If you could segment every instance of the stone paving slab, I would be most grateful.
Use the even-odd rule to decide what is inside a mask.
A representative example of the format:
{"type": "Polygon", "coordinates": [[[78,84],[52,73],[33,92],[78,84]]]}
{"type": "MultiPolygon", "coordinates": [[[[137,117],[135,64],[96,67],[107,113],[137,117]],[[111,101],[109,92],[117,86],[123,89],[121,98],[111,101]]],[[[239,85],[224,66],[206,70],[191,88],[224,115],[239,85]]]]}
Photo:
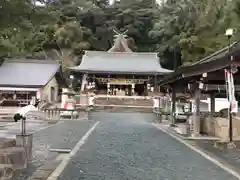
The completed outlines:
{"type": "Polygon", "coordinates": [[[33,156],[32,160],[29,164],[29,167],[21,173],[19,177],[15,180],[25,180],[32,176],[33,174],[36,170],[47,162],[55,160],[59,153],[55,152],[51,152],[50,149],[62,149],[60,148],[68,149],[72,149],[81,138],[90,128],[94,123],[94,121],[61,121],[55,125],[52,126],[41,131],[39,131],[34,134],[33,147],[33,156]]]}
{"type": "Polygon", "coordinates": [[[57,160],[53,161],[50,161],[45,164],[41,167],[37,169],[37,171],[27,180],[47,180],[48,178],[51,174],[57,167],[60,163],[62,161],[58,161],[57,160]]]}
{"type": "Polygon", "coordinates": [[[178,137],[187,141],[192,145],[196,146],[206,153],[213,157],[219,161],[223,163],[228,167],[238,172],[240,172],[240,146],[240,142],[237,142],[238,145],[237,148],[230,149],[224,148],[217,148],[214,146],[215,142],[219,140],[219,138],[207,137],[202,136],[194,138],[185,137],[179,134],[172,129],[174,128],[169,127],[169,124],[155,124],[160,127],[163,128],[170,133],[178,137]]]}
{"type": "Polygon", "coordinates": [[[225,162],[227,163],[234,168],[239,172],[240,172],[240,149],[238,148],[229,149],[225,148],[222,149],[214,147],[214,145],[215,141],[209,140],[197,140],[193,142],[195,143],[195,144],[204,150],[212,154],[218,158],[219,158],[225,162]]]}
{"type": "Polygon", "coordinates": [[[58,180],[75,180],[79,179],[86,180],[108,180],[112,179],[117,180],[227,180],[236,180],[236,178],[200,155],[164,132],[154,127],[150,121],[149,123],[149,115],[138,113],[107,113],[101,112],[92,117],[94,119],[100,121],[100,122],[89,138],[77,153],[70,161],[58,180]]]}
{"type": "MultiPolygon", "coordinates": [[[[10,138],[15,139],[16,135],[21,133],[21,123],[19,122],[15,123],[14,123],[8,126],[4,126],[0,131],[0,137],[10,138]]],[[[49,124],[45,122],[26,122],[26,133],[33,133],[38,130],[43,128],[49,126],[49,124]]]]}

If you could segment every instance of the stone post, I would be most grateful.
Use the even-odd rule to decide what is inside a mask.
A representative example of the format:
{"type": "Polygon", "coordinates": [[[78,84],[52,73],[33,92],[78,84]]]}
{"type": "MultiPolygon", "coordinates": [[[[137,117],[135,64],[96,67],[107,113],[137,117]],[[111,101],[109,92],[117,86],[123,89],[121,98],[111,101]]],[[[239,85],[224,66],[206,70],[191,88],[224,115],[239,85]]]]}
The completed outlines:
{"type": "Polygon", "coordinates": [[[66,94],[68,91],[68,89],[66,88],[62,88],[61,102],[61,108],[64,108],[64,106],[66,102],[68,99],[68,95],[66,94]]]}
{"type": "Polygon", "coordinates": [[[16,135],[16,146],[24,147],[25,151],[26,159],[27,161],[31,161],[32,157],[32,148],[33,134],[28,134],[22,135],[22,134],[20,135],[16,135]]]}
{"type": "Polygon", "coordinates": [[[158,97],[158,121],[161,122],[162,122],[161,111],[160,112],[161,106],[161,97],[158,97]]]}
{"type": "Polygon", "coordinates": [[[132,95],[134,95],[135,91],[135,84],[132,84],[132,95]]]}
{"type": "Polygon", "coordinates": [[[210,109],[211,115],[213,118],[213,115],[215,111],[215,95],[216,94],[212,93],[210,95],[210,109]]]}
{"type": "Polygon", "coordinates": [[[110,83],[107,83],[107,99],[108,101],[108,97],[110,93],[109,94],[110,90],[110,83]]]}
{"type": "Polygon", "coordinates": [[[193,136],[195,137],[200,135],[200,100],[201,92],[199,88],[197,87],[195,90],[194,94],[194,98],[195,110],[193,116],[193,136]]]}
{"type": "Polygon", "coordinates": [[[172,88],[172,96],[171,100],[172,104],[172,106],[171,110],[172,108],[171,113],[171,126],[175,126],[176,121],[175,123],[176,117],[176,85],[173,85],[172,88]]]}

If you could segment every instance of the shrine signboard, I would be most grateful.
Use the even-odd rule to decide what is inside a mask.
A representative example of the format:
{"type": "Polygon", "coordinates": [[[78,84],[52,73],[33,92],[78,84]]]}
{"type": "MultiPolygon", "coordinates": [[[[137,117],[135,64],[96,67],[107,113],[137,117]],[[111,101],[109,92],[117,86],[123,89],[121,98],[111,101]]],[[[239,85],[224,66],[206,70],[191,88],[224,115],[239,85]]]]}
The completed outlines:
{"type": "Polygon", "coordinates": [[[129,85],[133,83],[131,83],[132,81],[131,80],[123,79],[111,78],[110,80],[109,78],[109,82],[110,84],[121,85],[128,85],[129,83],[129,85]]]}
{"type": "Polygon", "coordinates": [[[98,78],[96,79],[103,83],[107,83],[117,85],[128,85],[137,84],[141,84],[145,82],[147,80],[143,79],[132,79],[116,78],[98,78]]]}

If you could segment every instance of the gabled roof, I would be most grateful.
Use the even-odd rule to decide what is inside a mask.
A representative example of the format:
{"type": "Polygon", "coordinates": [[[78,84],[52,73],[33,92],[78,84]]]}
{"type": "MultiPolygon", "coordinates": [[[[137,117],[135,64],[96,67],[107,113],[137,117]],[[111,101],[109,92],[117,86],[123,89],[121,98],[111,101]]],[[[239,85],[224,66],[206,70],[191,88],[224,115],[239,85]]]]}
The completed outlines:
{"type": "Polygon", "coordinates": [[[213,72],[227,67],[232,64],[240,65],[240,62],[235,58],[234,57],[232,61],[229,56],[235,56],[240,54],[240,43],[238,42],[234,42],[234,43],[229,46],[231,47],[226,47],[206,57],[191,65],[183,67],[178,68],[176,71],[171,73],[165,77],[160,81],[160,85],[169,84],[167,83],[172,83],[180,79],[187,77],[197,76],[207,72],[213,72]]]}
{"type": "Polygon", "coordinates": [[[70,69],[77,72],[94,73],[103,73],[126,74],[163,74],[172,72],[173,71],[162,68],[159,62],[159,58],[157,57],[157,53],[145,53],[123,52],[116,52],[92,51],[86,51],[84,57],[83,55],[82,61],[80,65],[75,67],[71,67],[70,69]]]}
{"type": "Polygon", "coordinates": [[[82,57],[82,61],[80,65],[75,67],[69,67],[72,71],[88,73],[103,73],[108,74],[106,73],[119,74],[146,74],[150,75],[155,74],[163,74],[173,72],[170,70],[168,70],[161,67],[157,53],[139,53],[133,52],[128,46],[126,35],[124,35],[127,31],[122,34],[114,30],[117,35],[115,35],[116,39],[113,41],[115,42],[112,48],[107,51],[109,52],[99,51],[86,51],[84,56],[82,57]]]}
{"type": "Polygon", "coordinates": [[[59,67],[59,66],[56,61],[50,60],[39,60],[21,59],[9,60],[5,60],[1,66],[0,67],[0,86],[17,87],[38,87],[46,85],[56,73],[58,71],[59,67]]]}

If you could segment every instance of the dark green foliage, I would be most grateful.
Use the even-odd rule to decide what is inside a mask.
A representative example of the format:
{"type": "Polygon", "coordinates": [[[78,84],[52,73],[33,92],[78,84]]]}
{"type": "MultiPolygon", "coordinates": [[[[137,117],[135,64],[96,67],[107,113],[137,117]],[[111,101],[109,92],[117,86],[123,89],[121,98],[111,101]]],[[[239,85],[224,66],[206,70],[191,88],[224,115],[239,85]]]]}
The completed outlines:
{"type": "Polygon", "coordinates": [[[157,5],[155,0],[125,0],[117,1],[109,6],[109,0],[38,0],[45,3],[45,6],[35,6],[31,0],[0,0],[0,57],[7,57],[21,56],[30,57],[39,57],[44,58],[49,57],[61,60],[66,65],[70,65],[75,64],[76,55],[80,57],[85,49],[107,51],[113,44],[113,29],[117,29],[122,32],[127,31],[129,45],[132,50],[143,52],[157,51],[161,57],[163,65],[169,68],[173,68],[175,59],[177,60],[175,65],[185,64],[196,61],[205,56],[227,45],[227,39],[224,34],[227,28],[231,27],[236,30],[233,39],[238,40],[240,36],[239,32],[240,8],[240,0],[231,1],[225,0],[170,0],[162,1],[162,5],[157,5]]]}

